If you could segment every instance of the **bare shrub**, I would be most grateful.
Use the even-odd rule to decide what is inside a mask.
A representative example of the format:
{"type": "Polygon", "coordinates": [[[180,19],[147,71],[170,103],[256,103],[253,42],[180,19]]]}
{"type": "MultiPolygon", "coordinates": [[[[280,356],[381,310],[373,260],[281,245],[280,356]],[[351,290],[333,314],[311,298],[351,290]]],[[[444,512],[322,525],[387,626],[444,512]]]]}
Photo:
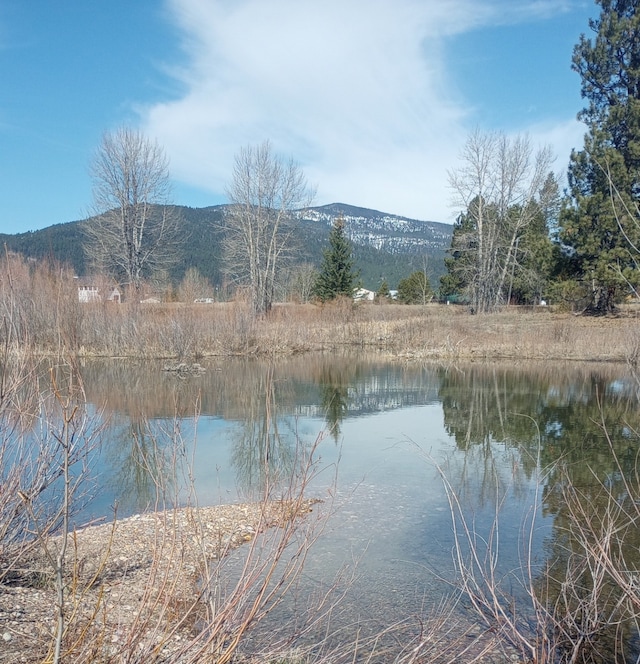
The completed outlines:
{"type": "Polygon", "coordinates": [[[536,477],[534,498],[521,530],[521,566],[506,571],[500,569],[502,533],[501,514],[507,493],[496,480],[493,502],[494,515],[488,529],[480,528],[465,509],[462,496],[444,469],[437,465],[448,498],[454,532],[454,558],[460,587],[479,620],[501,641],[516,649],[524,661],[538,664],[595,663],[610,661],[627,661],[639,630],[640,595],[637,582],[637,523],[640,518],[640,478],[635,457],[631,471],[628,462],[622,463],[607,435],[610,451],[618,470],[615,479],[601,480],[596,469],[592,469],[595,490],[576,484],[561,459],[553,468],[541,468],[539,456],[535,461],[536,477]],[[550,484],[544,492],[557,494],[557,501],[563,505],[562,528],[552,554],[546,562],[537,561],[534,549],[537,515],[541,505],[541,489],[545,476],[550,484]]]}
{"type": "Polygon", "coordinates": [[[5,320],[10,322],[12,330],[14,346],[18,344],[23,346],[27,340],[34,347],[52,352],[76,349],[79,341],[79,330],[80,322],[77,292],[72,272],[66,267],[53,263],[28,263],[23,257],[13,254],[5,254],[0,260],[0,309],[5,320]]]}
{"type": "Polygon", "coordinates": [[[193,303],[195,299],[208,298],[213,298],[213,289],[209,281],[201,275],[197,268],[192,267],[187,270],[183,279],[178,287],[178,297],[179,301],[187,303],[193,303]]]}

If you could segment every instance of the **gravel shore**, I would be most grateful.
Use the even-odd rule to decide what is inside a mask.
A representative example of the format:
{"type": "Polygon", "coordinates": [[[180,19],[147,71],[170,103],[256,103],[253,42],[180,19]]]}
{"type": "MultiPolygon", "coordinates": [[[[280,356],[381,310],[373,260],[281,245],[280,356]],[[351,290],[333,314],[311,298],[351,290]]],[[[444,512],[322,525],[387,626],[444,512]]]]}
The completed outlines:
{"type": "MultiPolygon", "coordinates": [[[[290,503],[242,504],[182,509],[138,515],[107,524],[83,528],[70,536],[67,560],[69,574],[67,580],[66,619],[76,633],[68,635],[67,641],[83,637],[82,630],[90,630],[112,653],[125,646],[134,625],[138,635],[146,629],[150,638],[160,641],[169,662],[172,650],[193,633],[193,623],[172,631],[163,624],[169,621],[179,622],[184,607],[193,605],[205,561],[214,561],[268,528],[282,525],[294,517],[312,511],[312,500],[292,508],[290,503]]],[[[10,583],[0,584],[0,663],[34,662],[45,660],[52,646],[56,623],[56,594],[51,566],[42,552],[23,563],[19,574],[14,575],[10,583]]],[[[59,537],[49,541],[49,548],[54,554],[61,541],[59,537]]]]}

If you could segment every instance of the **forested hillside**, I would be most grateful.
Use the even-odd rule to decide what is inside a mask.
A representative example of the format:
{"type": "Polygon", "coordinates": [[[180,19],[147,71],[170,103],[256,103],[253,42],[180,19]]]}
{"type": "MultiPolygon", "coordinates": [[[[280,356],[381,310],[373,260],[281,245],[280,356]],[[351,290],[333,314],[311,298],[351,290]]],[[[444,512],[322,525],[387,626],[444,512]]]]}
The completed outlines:
{"type": "MultiPolygon", "coordinates": [[[[299,262],[319,265],[332,223],[341,214],[344,218],[362,284],[369,289],[377,289],[383,279],[392,287],[416,269],[426,269],[435,287],[444,269],[444,257],[451,240],[451,225],[418,221],[343,204],[334,204],[327,206],[312,208],[299,216],[295,240],[299,262]]],[[[195,268],[214,285],[223,283],[221,240],[224,230],[222,222],[225,206],[194,208],[172,205],[171,212],[179,216],[183,240],[177,262],[170,271],[171,281],[175,284],[180,282],[189,268],[195,268]]],[[[82,220],[51,226],[41,230],[13,235],[0,234],[0,243],[8,249],[37,260],[53,259],[71,265],[78,275],[83,276],[89,272],[83,250],[82,220]]]]}

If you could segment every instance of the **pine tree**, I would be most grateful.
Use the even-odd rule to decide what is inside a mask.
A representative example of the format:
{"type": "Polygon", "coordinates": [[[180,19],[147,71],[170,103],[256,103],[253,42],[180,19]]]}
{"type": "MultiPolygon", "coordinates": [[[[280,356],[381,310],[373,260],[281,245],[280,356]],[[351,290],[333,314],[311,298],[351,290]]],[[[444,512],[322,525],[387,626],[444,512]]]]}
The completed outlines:
{"type": "Polygon", "coordinates": [[[342,294],[351,298],[357,274],[354,270],[354,262],[351,244],[345,233],[345,222],[341,215],[335,221],[329,235],[329,246],[323,253],[323,262],[315,285],[314,292],[317,297],[323,301],[334,299],[342,294]]]}
{"type": "Polygon", "coordinates": [[[460,213],[453,226],[451,246],[444,261],[447,272],[440,277],[440,295],[442,299],[450,300],[457,302],[469,297],[471,284],[475,273],[475,254],[477,250],[477,241],[473,222],[470,214],[460,213]]]}
{"type": "Polygon", "coordinates": [[[376,294],[376,298],[379,303],[390,298],[390,289],[387,281],[384,277],[376,294]]]}
{"type": "Polygon", "coordinates": [[[640,197],[640,39],[640,13],[637,0],[596,0],[602,6],[600,17],[589,24],[596,37],[592,40],[583,35],[574,50],[573,68],[582,78],[582,96],[587,100],[587,105],[578,116],[588,126],[583,150],[572,152],[568,176],[570,193],[560,217],[560,239],[567,248],[576,271],[573,277],[581,283],[587,296],[587,313],[604,314],[614,311],[616,299],[638,281],[636,269],[640,236],[639,221],[635,213],[640,197]]]}

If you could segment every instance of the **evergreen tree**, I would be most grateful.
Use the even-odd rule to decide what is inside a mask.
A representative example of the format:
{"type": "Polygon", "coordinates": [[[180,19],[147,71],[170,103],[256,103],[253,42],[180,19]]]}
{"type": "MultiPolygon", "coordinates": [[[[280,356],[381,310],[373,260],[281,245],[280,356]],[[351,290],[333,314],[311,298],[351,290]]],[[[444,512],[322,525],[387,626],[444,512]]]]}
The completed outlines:
{"type": "Polygon", "coordinates": [[[345,222],[341,215],[335,221],[329,235],[329,246],[323,253],[323,262],[314,289],[314,294],[323,301],[334,299],[342,294],[351,298],[357,274],[354,270],[354,262],[351,244],[345,233],[345,222]]]}
{"type": "Polygon", "coordinates": [[[477,248],[477,239],[475,235],[473,221],[470,214],[461,213],[457,218],[453,226],[451,246],[448,251],[449,255],[444,259],[445,267],[447,271],[440,279],[440,298],[457,302],[467,298],[469,293],[471,281],[475,272],[475,252],[477,248]]]}
{"type": "Polygon", "coordinates": [[[582,78],[582,96],[587,100],[587,105],[578,116],[588,126],[583,150],[572,152],[568,176],[570,193],[560,217],[560,240],[568,249],[568,255],[576,271],[573,276],[588,293],[586,313],[603,314],[611,312],[617,299],[637,283],[636,271],[640,233],[637,215],[628,211],[637,211],[640,198],[640,39],[640,13],[637,0],[596,0],[602,9],[599,18],[588,23],[595,36],[593,40],[583,35],[574,50],[573,68],[582,78]]]}
{"type": "Polygon", "coordinates": [[[376,298],[379,302],[390,298],[390,291],[389,286],[387,280],[383,278],[380,286],[376,294],[376,298]]]}

